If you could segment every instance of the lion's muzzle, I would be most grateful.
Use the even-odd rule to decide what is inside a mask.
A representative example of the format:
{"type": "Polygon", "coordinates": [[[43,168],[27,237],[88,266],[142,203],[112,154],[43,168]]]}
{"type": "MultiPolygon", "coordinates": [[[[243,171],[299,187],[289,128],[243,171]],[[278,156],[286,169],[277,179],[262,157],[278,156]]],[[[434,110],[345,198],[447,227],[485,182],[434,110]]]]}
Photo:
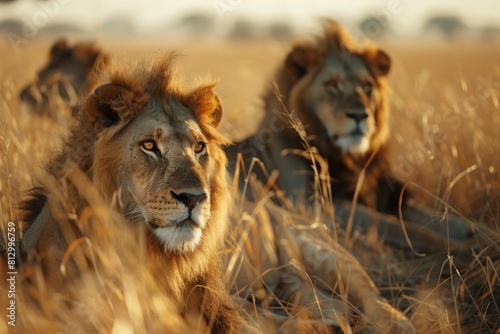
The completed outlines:
{"type": "Polygon", "coordinates": [[[149,216],[148,224],[155,234],[167,249],[175,251],[192,251],[201,241],[203,231],[207,224],[211,216],[210,205],[210,195],[202,188],[188,188],[171,189],[166,193],[153,195],[148,204],[148,212],[149,216]]]}

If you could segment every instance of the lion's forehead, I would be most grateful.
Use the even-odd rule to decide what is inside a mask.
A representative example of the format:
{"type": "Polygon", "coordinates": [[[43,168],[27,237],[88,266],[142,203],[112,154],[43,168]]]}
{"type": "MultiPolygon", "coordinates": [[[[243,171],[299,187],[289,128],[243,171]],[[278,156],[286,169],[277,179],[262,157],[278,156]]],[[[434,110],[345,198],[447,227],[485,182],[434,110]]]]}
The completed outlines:
{"type": "Polygon", "coordinates": [[[188,112],[166,112],[163,110],[155,109],[141,115],[136,121],[137,126],[136,127],[141,132],[140,134],[134,133],[134,137],[143,136],[150,136],[159,141],[169,140],[170,141],[174,140],[180,142],[191,142],[205,139],[200,127],[194,117],[188,112]]]}
{"type": "Polygon", "coordinates": [[[341,58],[338,54],[327,56],[325,59],[319,77],[322,79],[336,78],[357,82],[372,76],[367,66],[359,56],[352,54],[347,54],[341,58]]]}

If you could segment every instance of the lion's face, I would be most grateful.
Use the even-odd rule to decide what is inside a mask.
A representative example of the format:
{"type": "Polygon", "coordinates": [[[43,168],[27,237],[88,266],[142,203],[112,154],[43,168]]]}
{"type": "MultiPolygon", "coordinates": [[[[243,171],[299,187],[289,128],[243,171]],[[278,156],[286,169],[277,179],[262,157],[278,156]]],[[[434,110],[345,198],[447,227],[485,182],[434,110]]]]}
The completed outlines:
{"type": "MultiPolygon", "coordinates": [[[[374,137],[379,131],[378,127],[382,121],[378,115],[380,108],[382,97],[380,90],[379,79],[388,73],[390,61],[388,57],[382,50],[373,55],[353,53],[348,54],[328,53],[323,56],[321,60],[302,67],[303,71],[290,93],[290,110],[297,110],[309,134],[314,136],[321,147],[327,148],[333,145],[345,153],[353,155],[361,155],[367,153],[371,148],[374,137]]],[[[293,50],[287,60],[289,65],[299,56],[293,52],[303,52],[303,50],[293,50]]],[[[301,60],[307,59],[303,54],[301,60]]],[[[296,71],[297,63],[293,63],[296,71]]]]}
{"type": "MultiPolygon", "coordinates": [[[[162,99],[153,98],[144,103],[143,109],[138,116],[128,122],[105,117],[105,123],[90,112],[89,116],[97,128],[101,128],[95,150],[94,163],[94,183],[103,185],[101,191],[112,197],[112,190],[119,194],[123,214],[129,220],[145,224],[151,232],[168,251],[185,253],[194,251],[201,242],[212,215],[211,205],[214,180],[217,168],[211,153],[219,149],[203,131],[196,114],[196,110],[191,110],[176,98],[162,99]],[[98,180],[104,174],[108,179],[98,180]]],[[[130,93],[123,88],[103,85],[88,100],[87,106],[101,108],[104,112],[121,108],[110,104],[106,108],[106,94],[117,95],[130,93]]],[[[215,108],[211,113],[220,113],[220,104],[214,104],[215,108]]]]}
{"type": "Polygon", "coordinates": [[[154,110],[142,115],[135,121],[139,125],[121,135],[127,142],[128,152],[124,158],[129,165],[130,180],[120,187],[129,190],[134,199],[131,213],[141,215],[148,226],[166,247],[171,250],[188,251],[196,247],[202,238],[202,232],[210,218],[210,184],[209,180],[210,156],[208,142],[192,115],[184,106],[177,106],[175,112],[167,110],[154,110]],[[174,117],[167,117],[169,112],[174,117]]]}

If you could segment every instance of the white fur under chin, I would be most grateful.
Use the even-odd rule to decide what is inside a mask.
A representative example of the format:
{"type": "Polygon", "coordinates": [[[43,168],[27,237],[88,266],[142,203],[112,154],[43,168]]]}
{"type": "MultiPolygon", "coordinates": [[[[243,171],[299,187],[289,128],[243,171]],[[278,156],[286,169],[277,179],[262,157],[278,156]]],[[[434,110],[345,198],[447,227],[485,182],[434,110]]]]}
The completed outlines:
{"type": "Polygon", "coordinates": [[[370,148],[370,142],[369,138],[365,137],[355,136],[341,136],[336,140],[335,144],[345,153],[353,155],[361,155],[367,153],[370,148]]]}
{"type": "Polygon", "coordinates": [[[196,248],[201,242],[203,232],[201,228],[196,227],[189,225],[191,226],[184,226],[180,227],[174,226],[156,229],[154,233],[156,236],[165,247],[166,250],[174,252],[186,253],[193,252],[196,248]]]}

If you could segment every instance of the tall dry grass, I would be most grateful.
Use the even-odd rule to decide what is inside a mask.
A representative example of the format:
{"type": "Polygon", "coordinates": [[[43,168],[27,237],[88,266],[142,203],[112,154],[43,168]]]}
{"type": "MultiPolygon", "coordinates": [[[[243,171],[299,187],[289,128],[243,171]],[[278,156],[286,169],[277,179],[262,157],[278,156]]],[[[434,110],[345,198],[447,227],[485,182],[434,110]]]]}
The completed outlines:
{"type": "MultiPolygon", "coordinates": [[[[500,325],[500,231],[499,227],[500,189],[500,65],[497,57],[500,47],[481,45],[412,46],[386,44],[387,48],[394,57],[395,65],[391,78],[392,94],[392,156],[395,172],[404,179],[413,183],[422,201],[434,207],[449,205],[448,209],[484,226],[481,247],[470,256],[459,258],[443,254],[421,259],[384,245],[375,237],[355,231],[347,237],[354,241],[353,251],[389,301],[408,313],[420,333],[485,333],[497,331],[500,325]]],[[[120,218],[108,221],[106,244],[85,240],[79,246],[97,265],[98,275],[84,276],[81,282],[65,291],[53,291],[41,280],[34,287],[23,284],[24,277],[17,277],[18,328],[8,327],[4,315],[0,324],[0,332],[86,332],[93,331],[122,333],[143,332],[184,332],[199,329],[197,320],[185,321],[146,268],[137,239],[119,229],[112,223],[120,218]]],[[[8,45],[0,45],[3,57],[0,69],[0,213],[3,224],[16,219],[16,207],[24,192],[41,172],[42,164],[61,143],[61,137],[65,132],[64,122],[58,123],[23,113],[17,100],[17,93],[43,63],[43,57],[34,57],[49,48],[46,40],[34,40],[16,55],[8,45]]],[[[250,43],[236,46],[222,44],[179,45],[186,56],[185,81],[207,71],[221,80],[218,90],[226,109],[224,131],[233,137],[242,137],[255,129],[261,116],[259,96],[272,76],[273,69],[286,50],[286,45],[250,43]]],[[[112,56],[134,59],[137,55],[160,48],[172,48],[167,41],[139,41],[135,44],[109,41],[106,45],[112,56]]],[[[236,212],[235,221],[241,223],[264,216],[264,207],[253,206],[236,212]]],[[[5,262],[2,258],[2,287],[6,281],[5,262]]],[[[5,310],[7,301],[2,294],[0,309],[5,310]]],[[[338,238],[342,242],[346,231],[338,230],[338,238]]],[[[264,289],[271,302],[275,298],[268,290],[264,289]]],[[[230,245],[239,244],[236,238],[230,245]]]]}

